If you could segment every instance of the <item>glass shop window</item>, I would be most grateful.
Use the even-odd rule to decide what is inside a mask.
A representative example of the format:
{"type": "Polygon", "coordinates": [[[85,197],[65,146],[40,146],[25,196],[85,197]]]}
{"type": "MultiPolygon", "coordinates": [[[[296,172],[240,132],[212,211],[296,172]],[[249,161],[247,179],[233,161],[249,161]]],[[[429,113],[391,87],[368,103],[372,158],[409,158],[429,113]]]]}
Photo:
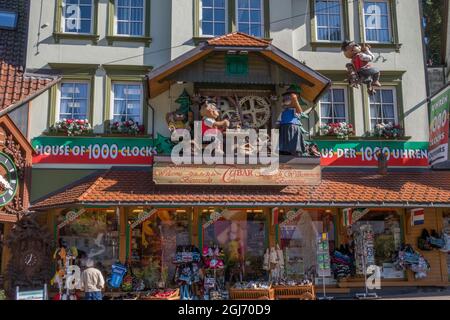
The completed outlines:
{"type": "Polygon", "coordinates": [[[245,280],[257,280],[262,278],[267,274],[263,269],[263,258],[267,244],[268,236],[266,230],[266,221],[267,217],[262,210],[231,210],[207,209],[202,212],[202,233],[203,246],[213,246],[217,245],[223,249],[225,254],[225,280],[235,282],[241,277],[245,280]]]}
{"type": "MultiPolygon", "coordinates": [[[[143,280],[147,288],[155,288],[161,280],[167,283],[171,283],[174,278],[176,266],[174,262],[177,247],[191,245],[190,230],[190,223],[192,215],[192,211],[183,209],[175,210],[165,210],[161,209],[156,212],[148,219],[131,230],[130,253],[129,259],[135,275],[143,280]]],[[[132,225],[144,211],[149,213],[150,209],[145,211],[137,209],[130,213],[128,217],[129,225],[132,225]]]]}
{"type": "Polygon", "coordinates": [[[399,214],[394,211],[370,211],[365,214],[357,221],[352,226],[351,239],[354,246],[356,274],[363,275],[362,260],[362,254],[364,246],[367,248],[367,265],[374,264],[382,268],[381,278],[404,278],[404,272],[395,270],[393,263],[395,254],[400,248],[402,243],[401,222],[399,214]]]}
{"type": "MultiPolygon", "coordinates": [[[[118,261],[119,257],[119,217],[115,210],[104,210],[100,211],[94,210],[89,210],[84,213],[74,221],[59,229],[59,238],[65,241],[67,247],[76,247],[78,250],[78,257],[81,259],[86,258],[92,258],[99,269],[105,277],[111,270],[111,265],[118,261]]],[[[64,219],[67,212],[58,217],[58,224],[65,220],[64,219]]]]}
{"type": "Polygon", "coordinates": [[[286,276],[288,280],[301,280],[306,275],[314,274],[317,264],[317,237],[324,233],[328,233],[330,250],[333,251],[335,244],[335,234],[333,214],[324,210],[308,210],[280,209],[279,216],[279,239],[280,247],[284,253],[286,262],[285,266],[286,276]]]}
{"type": "MultiPolygon", "coordinates": [[[[443,215],[443,232],[449,236],[450,236],[450,212],[445,212],[443,215]]],[[[447,255],[447,265],[448,279],[450,282],[450,252],[448,252],[447,255]]]]}

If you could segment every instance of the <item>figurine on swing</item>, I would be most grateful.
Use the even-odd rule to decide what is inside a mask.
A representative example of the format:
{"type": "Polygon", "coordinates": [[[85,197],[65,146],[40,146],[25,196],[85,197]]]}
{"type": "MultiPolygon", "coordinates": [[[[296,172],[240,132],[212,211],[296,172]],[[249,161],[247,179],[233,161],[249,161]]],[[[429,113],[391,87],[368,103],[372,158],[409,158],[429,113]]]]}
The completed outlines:
{"type": "Polygon", "coordinates": [[[346,58],[351,59],[352,62],[347,64],[346,66],[348,74],[348,81],[351,86],[355,88],[359,88],[359,85],[363,84],[367,85],[369,95],[374,95],[376,92],[375,87],[381,87],[380,78],[380,71],[369,63],[374,60],[374,56],[370,50],[370,46],[366,44],[360,45],[353,41],[344,41],[341,48],[346,58]]]}

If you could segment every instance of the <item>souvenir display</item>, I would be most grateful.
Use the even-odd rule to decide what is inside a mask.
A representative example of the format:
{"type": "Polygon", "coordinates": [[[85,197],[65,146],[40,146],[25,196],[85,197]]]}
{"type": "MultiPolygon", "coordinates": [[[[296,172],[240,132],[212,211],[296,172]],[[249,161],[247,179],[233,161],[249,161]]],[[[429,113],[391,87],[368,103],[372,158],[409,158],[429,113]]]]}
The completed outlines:
{"type": "Polygon", "coordinates": [[[335,279],[341,279],[346,278],[352,275],[352,271],[353,263],[352,256],[343,246],[339,251],[337,250],[334,251],[331,256],[331,269],[333,273],[335,279]]]}
{"type": "Polygon", "coordinates": [[[355,260],[356,270],[357,274],[363,274],[367,271],[364,269],[371,265],[375,265],[374,239],[374,233],[371,224],[364,224],[359,227],[359,230],[355,232],[355,260]]]}
{"type": "Polygon", "coordinates": [[[251,281],[247,282],[239,282],[235,283],[232,287],[234,289],[238,289],[242,290],[242,289],[261,290],[266,290],[270,288],[271,286],[270,282],[262,281],[251,281]]]}
{"type": "Polygon", "coordinates": [[[119,263],[116,263],[112,265],[112,269],[111,276],[107,281],[108,285],[113,288],[118,288],[122,285],[123,279],[127,271],[127,267],[119,263]]]}
{"type": "Polygon", "coordinates": [[[178,246],[175,256],[174,263],[176,265],[175,278],[175,282],[180,288],[180,300],[197,300],[202,294],[202,282],[203,280],[201,254],[197,247],[193,246],[178,246]]]}
{"type": "Polygon", "coordinates": [[[78,266],[76,266],[75,262],[78,256],[78,251],[76,247],[67,248],[67,244],[64,240],[60,239],[59,246],[54,253],[53,258],[56,262],[56,273],[50,283],[58,287],[58,294],[54,298],[54,300],[79,300],[74,290],[81,289],[81,284],[79,278],[80,274],[80,270],[78,266]]]}
{"type": "Polygon", "coordinates": [[[394,264],[397,270],[404,270],[409,269],[414,272],[416,279],[422,279],[426,277],[427,273],[430,269],[430,265],[428,262],[419,252],[415,251],[411,245],[404,245],[399,251],[395,260],[394,264]]]}
{"type": "Polygon", "coordinates": [[[268,271],[269,279],[272,282],[279,282],[284,277],[285,271],[284,273],[285,260],[283,252],[280,248],[278,243],[276,247],[267,248],[267,249],[264,255],[263,264],[263,270],[268,271]]]}
{"type": "Polygon", "coordinates": [[[446,238],[444,233],[440,234],[438,234],[435,230],[431,230],[430,234],[427,229],[423,229],[421,235],[418,239],[418,248],[421,250],[425,251],[429,251],[435,249],[442,249],[446,247],[446,238]]]}
{"type": "Polygon", "coordinates": [[[204,283],[204,299],[217,300],[223,300],[225,289],[224,268],[225,266],[224,261],[225,255],[223,249],[216,245],[217,246],[204,246],[202,252],[205,272],[204,283]]]}
{"type": "Polygon", "coordinates": [[[371,96],[376,93],[375,88],[381,87],[380,78],[380,71],[370,64],[375,58],[372,52],[370,51],[371,47],[366,44],[360,45],[353,41],[344,41],[341,48],[344,53],[345,57],[351,60],[351,63],[347,64],[346,66],[348,74],[348,81],[351,86],[358,89],[360,84],[367,84],[368,92],[371,96]]]}

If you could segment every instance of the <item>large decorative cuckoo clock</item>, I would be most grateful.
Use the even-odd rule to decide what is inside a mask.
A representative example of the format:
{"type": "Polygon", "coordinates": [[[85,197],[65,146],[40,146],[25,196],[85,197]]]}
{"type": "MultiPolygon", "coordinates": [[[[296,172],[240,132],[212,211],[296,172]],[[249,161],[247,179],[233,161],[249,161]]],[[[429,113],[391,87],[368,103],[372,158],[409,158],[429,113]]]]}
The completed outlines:
{"type": "Polygon", "coordinates": [[[18,186],[18,174],[17,169],[13,161],[9,156],[2,152],[0,152],[0,208],[6,205],[12,201],[16,194],[18,186]]]}

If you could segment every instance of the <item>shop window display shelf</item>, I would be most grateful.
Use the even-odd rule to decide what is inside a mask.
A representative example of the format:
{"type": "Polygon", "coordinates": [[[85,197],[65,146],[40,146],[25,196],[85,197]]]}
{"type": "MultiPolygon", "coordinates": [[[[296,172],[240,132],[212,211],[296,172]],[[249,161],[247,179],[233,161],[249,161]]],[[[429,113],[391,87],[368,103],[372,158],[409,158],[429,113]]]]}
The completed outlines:
{"type": "Polygon", "coordinates": [[[275,300],[275,291],[273,288],[265,289],[239,289],[231,288],[229,291],[229,295],[231,300],[275,300]]]}
{"type": "Polygon", "coordinates": [[[276,300],[286,299],[309,300],[316,300],[316,297],[314,285],[302,285],[298,286],[275,286],[273,287],[275,294],[276,300]]]}

